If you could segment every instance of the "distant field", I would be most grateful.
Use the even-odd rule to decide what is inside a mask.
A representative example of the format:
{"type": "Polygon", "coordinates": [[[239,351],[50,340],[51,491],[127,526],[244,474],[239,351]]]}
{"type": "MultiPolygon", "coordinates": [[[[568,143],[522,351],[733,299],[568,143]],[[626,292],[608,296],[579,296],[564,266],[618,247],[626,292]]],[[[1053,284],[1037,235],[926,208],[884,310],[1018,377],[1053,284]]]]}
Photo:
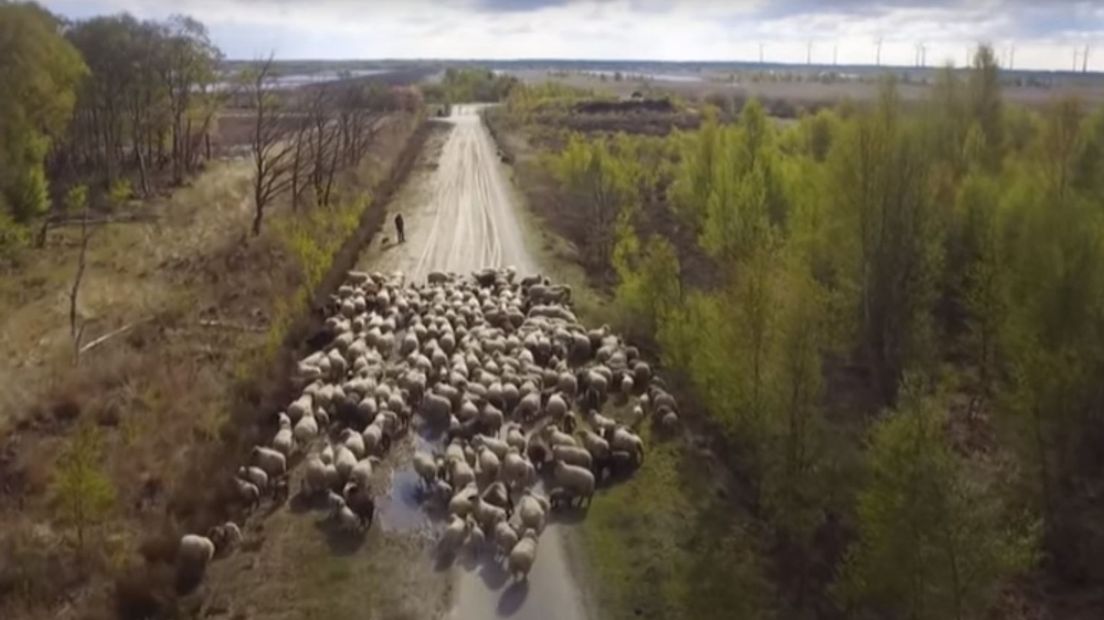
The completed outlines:
{"type": "MultiPolygon", "coordinates": [[[[834,103],[844,100],[872,100],[878,91],[877,81],[824,83],[815,81],[733,82],[710,79],[708,74],[680,73],[650,73],[651,79],[627,78],[617,82],[606,72],[573,72],[561,73],[538,69],[522,69],[509,71],[524,82],[535,83],[550,81],[622,96],[626,96],[649,87],[674,92],[687,97],[698,98],[714,93],[790,101],[799,105],[834,103]]],[[[1040,107],[1053,99],[1073,94],[1093,106],[1104,103],[1104,80],[1079,80],[1075,82],[1051,87],[1004,86],[1002,93],[1005,101],[1040,107]]],[[[924,98],[930,87],[926,84],[899,84],[898,92],[905,100],[914,101],[924,98]]]]}

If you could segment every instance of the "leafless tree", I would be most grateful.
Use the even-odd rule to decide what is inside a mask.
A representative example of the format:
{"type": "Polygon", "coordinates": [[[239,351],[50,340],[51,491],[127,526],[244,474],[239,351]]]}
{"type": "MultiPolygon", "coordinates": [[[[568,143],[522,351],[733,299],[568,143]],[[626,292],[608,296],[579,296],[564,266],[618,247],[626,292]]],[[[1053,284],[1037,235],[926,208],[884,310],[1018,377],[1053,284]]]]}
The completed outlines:
{"type": "Polygon", "coordinates": [[[288,121],[281,113],[281,101],[279,95],[271,87],[273,58],[271,54],[256,71],[251,82],[253,103],[255,107],[255,124],[251,148],[254,165],[254,191],[255,213],[252,229],[255,236],[260,234],[265,210],[272,200],[288,189],[292,183],[295,146],[288,138],[290,134],[288,121]]]}

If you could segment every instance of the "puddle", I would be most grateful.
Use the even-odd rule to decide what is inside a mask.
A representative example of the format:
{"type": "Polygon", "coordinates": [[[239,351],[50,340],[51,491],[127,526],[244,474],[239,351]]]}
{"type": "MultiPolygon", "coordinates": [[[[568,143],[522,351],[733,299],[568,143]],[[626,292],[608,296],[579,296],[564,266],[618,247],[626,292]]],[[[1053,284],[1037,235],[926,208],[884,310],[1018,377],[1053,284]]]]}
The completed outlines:
{"type": "Polygon", "coordinates": [[[401,532],[429,528],[440,520],[434,516],[431,506],[425,505],[426,495],[420,478],[413,469],[411,458],[413,451],[422,451],[431,452],[439,442],[420,433],[413,433],[413,446],[403,448],[400,461],[391,473],[388,493],[379,499],[378,506],[378,515],[381,528],[386,531],[401,532]]]}

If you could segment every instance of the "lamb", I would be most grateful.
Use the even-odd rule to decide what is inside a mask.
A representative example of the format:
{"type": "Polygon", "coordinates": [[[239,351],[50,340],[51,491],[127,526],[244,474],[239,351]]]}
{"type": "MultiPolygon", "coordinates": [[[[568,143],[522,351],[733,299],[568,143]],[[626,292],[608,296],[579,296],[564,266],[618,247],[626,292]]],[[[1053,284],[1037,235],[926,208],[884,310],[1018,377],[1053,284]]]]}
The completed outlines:
{"type": "Polygon", "coordinates": [[[519,425],[515,423],[511,423],[507,425],[506,436],[506,443],[509,448],[513,448],[519,451],[524,451],[527,443],[524,433],[519,425]]]}
{"type": "Polygon", "coordinates": [[[214,556],[216,548],[212,540],[204,536],[193,534],[186,534],[181,538],[177,552],[177,567],[181,575],[188,580],[199,580],[203,575],[207,567],[214,556]]]}
{"type": "Polygon", "coordinates": [[[477,496],[478,491],[474,484],[462,489],[453,495],[448,504],[448,510],[452,515],[465,516],[471,512],[473,507],[473,499],[477,496]]]}
{"type": "Polygon", "coordinates": [[[535,561],[537,549],[537,534],[532,530],[527,530],[515,545],[509,554],[508,559],[508,565],[511,576],[518,580],[525,580],[535,561]]]}
{"type": "Polygon", "coordinates": [[[286,471],[286,458],[284,454],[275,450],[261,446],[254,446],[252,453],[253,461],[269,476],[282,476],[286,471]]]}
{"type": "Polygon", "coordinates": [[[488,402],[480,412],[479,419],[480,423],[486,428],[497,431],[503,425],[504,419],[503,412],[488,402]]]}
{"type": "Polygon", "coordinates": [[[611,430],[617,426],[616,421],[599,413],[595,410],[590,410],[588,413],[588,421],[591,427],[592,427],[600,433],[604,433],[609,429],[611,430]]]}
{"type": "Polygon", "coordinates": [[[593,495],[595,487],[595,479],[593,473],[581,467],[567,464],[561,461],[555,461],[553,475],[557,485],[565,488],[588,503],[593,495]]]}
{"type": "Polygon", "coordinates": [[[228,521],[223,524],[212,527],[208,537],[214,544],[217,550],[226,553],[232,550],[242,541],[243,537],[241,530],[237,524],[232,521],[228,521]]]}
{"type": "Polygon", "coordinates": [[[363,444],[364,454],[379,454],[385,446],[385,434],[382,427],[382,420],[378,419],[367,426],[364,431],[360,434],[363,444]]]}
{"type": "Polygon", "coordinates": [[[472,514],[483,528],[493,528],[498,522],[506,520],[508,517],[505,509],[499,507],[485,500],[482,497],[478,496],[472,500],[472,514]]]}
{"type": "Polygon", "coordinates": [[[593,464],[593,459],[591,454],[587,449],[575,446],[557,445],[553,445],[552,450],[555,459],[568,464],[591,469],[593,464]]]}
{"type": "Polygon", "coordinates": [[[510,447],[508,443],[499,439],[482,435],[476,435],[472,442],[475,447],[485,447],[491,450],[500,460],[504,458],[510,447]]]}

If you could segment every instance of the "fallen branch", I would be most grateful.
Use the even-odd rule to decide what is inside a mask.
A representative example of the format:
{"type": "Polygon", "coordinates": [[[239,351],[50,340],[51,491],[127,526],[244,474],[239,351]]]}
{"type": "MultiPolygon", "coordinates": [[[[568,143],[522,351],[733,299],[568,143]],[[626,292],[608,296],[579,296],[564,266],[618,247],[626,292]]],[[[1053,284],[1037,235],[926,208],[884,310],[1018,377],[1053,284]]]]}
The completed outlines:
{"type": "Polygon", "coordinates": [[[138,321],[133,322],[122,327],[107,333],[84,345],[80,348],[79,353],[82,354],[115,337],[123,334],[129,331],[138,325],[150,319],[143,319],[138,321]]]}

